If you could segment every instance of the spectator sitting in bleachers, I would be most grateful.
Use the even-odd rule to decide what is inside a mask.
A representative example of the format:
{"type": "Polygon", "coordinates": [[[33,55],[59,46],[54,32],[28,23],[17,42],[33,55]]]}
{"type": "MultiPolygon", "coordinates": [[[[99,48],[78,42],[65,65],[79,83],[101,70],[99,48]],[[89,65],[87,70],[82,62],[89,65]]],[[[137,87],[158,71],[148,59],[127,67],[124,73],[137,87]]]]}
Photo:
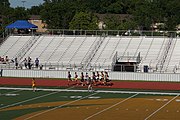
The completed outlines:
{"type": "Polygon", "coordinates": [[[1,57],[1,61],[4,65],[5,63],[5,61],[3,57],[1,57]]]}
{"type": "Polygon", "coordinates": [[[8,63],[9,61],[9,59],[7,55],[5,58],[5,62],[8,63]]]}
{"type": "Polygon", "coordinates": [[[4,58],[0,56],[0,63],[6,64],[10,61],[9,60],[8,56],[4,56],[6,57],[4,58]]]}

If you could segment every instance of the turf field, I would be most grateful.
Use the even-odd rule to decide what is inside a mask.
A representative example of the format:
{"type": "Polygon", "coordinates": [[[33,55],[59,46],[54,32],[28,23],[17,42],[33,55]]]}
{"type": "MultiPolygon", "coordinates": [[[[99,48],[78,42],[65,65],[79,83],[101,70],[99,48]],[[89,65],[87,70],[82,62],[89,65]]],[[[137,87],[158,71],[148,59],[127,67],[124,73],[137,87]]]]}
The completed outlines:
{"type": "Polygon", "coordinates": [[[93,91],[88,91],[86,86],[76,85],[73,80],[68,87],[68,80],[58,79],[36,78],[36,82],[37,88],[36,92],[33,92],[31,86],[31,78],[10,78],[2,77],[0,80],[0,120],[7,120],[11,119],[20,120],[61,120],[101,120],[99,119],[108,120],[120,120],[118,119],[127,120],[180,120],[180,99],[179,95],[180,85],[179,83],[163,82],[159,82],[127,81],[112,81],[112,85],[108,86],[99,85],[97,86],[93,86],[93,91]]]}
{"type": "Polygon", "coordinates": [[[116,89],[106,89],[104,88],[96,89],[92,92],[88,92],[87,89],[70,86],[71,87],[62,88],[58,87],[50,88],[39,87],[35,93],[30,87],[0,87],[0,118],[3,120],[15,119],[16,120],[38,120],[40,119],[47,120],[51,119],[56,120],[73,120],[101,120],[99,119],[108,120],[120,120],[118,119],[127,120],[180,120],[180,98],[178,92],[160,92],[134,91],[123,91],[116,89]]]}

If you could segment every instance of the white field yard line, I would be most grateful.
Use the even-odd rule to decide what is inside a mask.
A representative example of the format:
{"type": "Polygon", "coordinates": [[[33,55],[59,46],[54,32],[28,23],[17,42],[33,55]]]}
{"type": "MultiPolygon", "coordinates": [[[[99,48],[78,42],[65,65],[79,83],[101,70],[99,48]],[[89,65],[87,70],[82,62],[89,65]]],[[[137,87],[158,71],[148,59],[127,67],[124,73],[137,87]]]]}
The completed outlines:
{"type": "Polygon", "coordinates": [[[11,107],[17,105],[30,101],[38,99],[44,97],[54,94],[58,93],[59,92],[54,92],[52,93],[48,93],[50,94],[43,95],[33,98],[29,99],[19,102],[5,106],[0,108],[0,110],[3,109],[8,108],[6,107],[11,107]]]}
{"type": "Polygon", "coordinates": [[[44,111],[31,116],[23,120],[28,120],[41,115],[54,110],[62,107],[68,105],[79,101],[94,95],[99,93],[94,93],[89,95],[88,95],[84,97],[78,99],[64,104],[53,108],[51,109],[46,110],[44,111]]]}
{"type": "Polygon", "coordinates": [[[174,97],[169,101],[158,109],[152,113],[147,117],[143,120],[147,120],[155,114],[166,106],[175,99],[180,95],[178,95],[174,97]]]}
{"type": "Polygon", "coordinates": [[[14,91],[13,91],[1,94],[0,95],[1,96],[8,94],[16,93],[21,91],[23,90],[16,90],[14,91]]]}
{"type": "Polygon", "coordinates": [[[131,96],[113,105],[98,112],[84,119],[84,120],[88,120],[89,119],[102,113],[120,104],[138,95],[139,93],[136,94],[131,96]]]}
{"type": "MultiPolygon", "coordinates": [[[[17,105],[27,102],[38,99],[44,97],[58,93],[60,91],[57,91],[55,92],[43,95],[29,99],[19,102],[8,105],[4,106],[5,107],[0,107],[0,111],[2,109],[8,108],[6,107],[11,107],[17,105]]],[[[67,89],[69,89],[73,88],[71,87],[69,88],[67,89]]],[[[31,88],[31,90],[32,90],[32,89],[31,88]]]]}

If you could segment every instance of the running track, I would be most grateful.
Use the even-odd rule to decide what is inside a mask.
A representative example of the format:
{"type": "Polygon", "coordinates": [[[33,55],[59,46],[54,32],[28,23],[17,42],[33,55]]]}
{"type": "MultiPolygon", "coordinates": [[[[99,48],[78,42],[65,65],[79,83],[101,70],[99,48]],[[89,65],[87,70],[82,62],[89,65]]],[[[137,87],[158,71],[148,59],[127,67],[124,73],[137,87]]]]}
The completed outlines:
{"type": "MultiPolygon", "coordinates": [[[[113,85],[111,86],[95,86],[93,87],[106,88],[115,88],[132,89],[138,89],[155,90],[180,90],[180,83],[166,82],[144,82],[122,81],[112,81],[113,85]]],[[[31,79],[29,78],[6,78],[2,77],[1,79],[0,77],[0,85],[22,85],[31,86],[31,79]]],[[[62,80],[41,78],[42,79],[36,79],[36,83],[37,87],[40,86],[67,86],[67,80],[62,80]]]]}

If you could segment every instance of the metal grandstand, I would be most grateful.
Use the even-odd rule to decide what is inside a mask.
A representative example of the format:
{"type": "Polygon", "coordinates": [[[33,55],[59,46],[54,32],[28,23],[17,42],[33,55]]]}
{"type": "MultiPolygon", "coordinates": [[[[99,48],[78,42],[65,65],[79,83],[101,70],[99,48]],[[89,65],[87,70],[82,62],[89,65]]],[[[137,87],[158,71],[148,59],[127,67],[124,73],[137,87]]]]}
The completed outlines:
{"type": "MultiPolygon", "coordinates": [[[[109,30],[96,30],[92,31],[84,30],[47,30],[46,33],[31,33],[28,35],[19,35],[10,33],[9,35],[0,46],[0,56],[2,57],[7,56],[11,59],[18,58],[19,64],[19,69],[25,69],[23,65],[23,59],[29,56],[33,59],[32,64],[35,58],[39,58],[41,67],[37,69],[50,70],[88,70],[97,71],[105,70],[112,71],[116,52],[125,60],[127,60],[123,62],[130,62],[129,60],[134,57],[139,53],[142,54],[138,64],[134,64],[135,68],[133,72],[144,72],[144,66],[148,66],[148,72],[173,73],[177,72],[179,68],[180,58],[176,54],[180,47],[178,34],[171,32],[138,31],[136,30],[127,31],[109,30]]],[[[5,69],[15,69],[14,64],[10,61],[5,63],[1,62],[0,68],[5,69]]],[[[35,70],[37,68],[31,67],[35,70]]],[[[126,64],[121,67],[127,66],[126,64]]]]}

